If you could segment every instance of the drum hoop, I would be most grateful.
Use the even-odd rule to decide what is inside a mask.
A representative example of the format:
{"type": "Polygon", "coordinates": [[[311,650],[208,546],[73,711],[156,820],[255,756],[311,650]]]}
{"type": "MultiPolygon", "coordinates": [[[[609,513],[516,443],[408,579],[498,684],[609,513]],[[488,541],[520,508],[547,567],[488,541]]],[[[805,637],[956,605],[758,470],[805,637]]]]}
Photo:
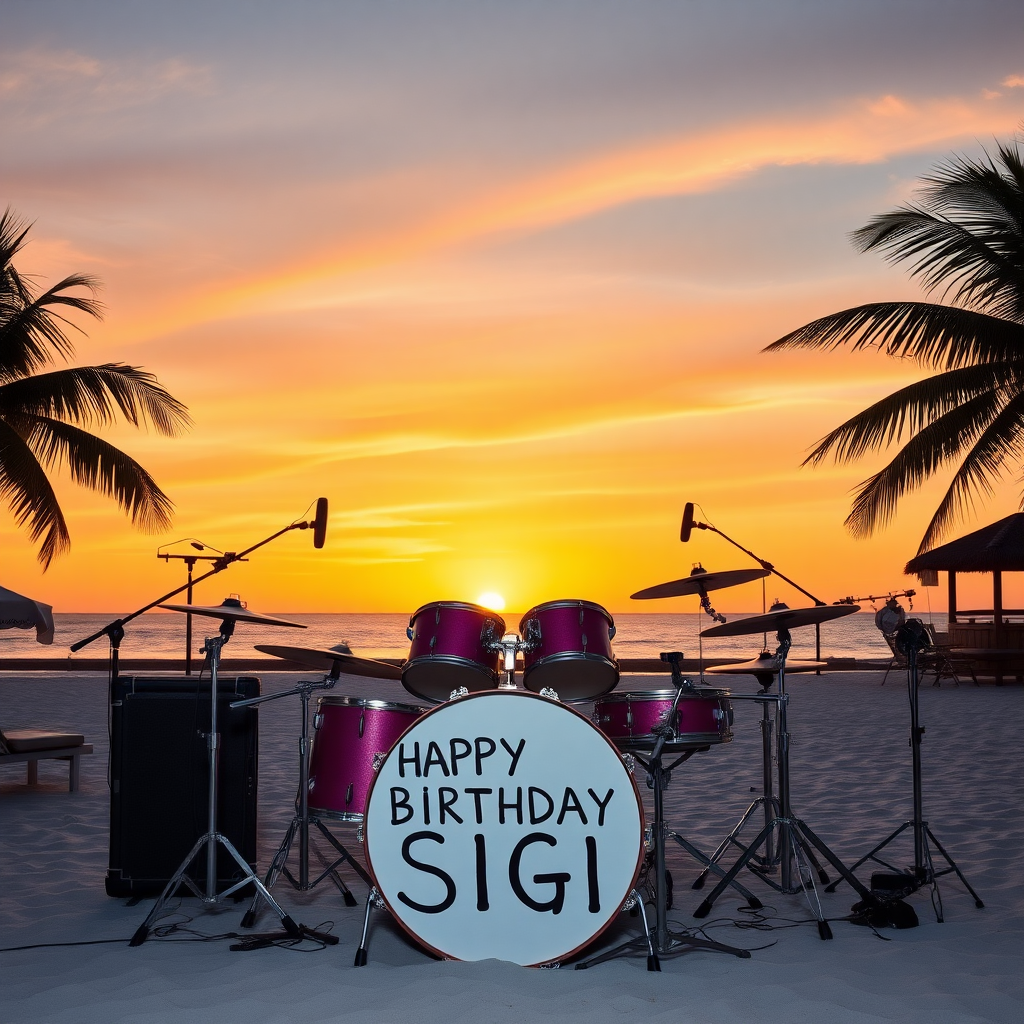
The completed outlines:
{"type": "Polygon", "coordinates": [[[325,706],[339,706],[358,707],[366,709],[396,711],[404,713],[421,713],[426,711],[426,707],[383,700],[362,698],[345,695],[327,695],[319,698],[318,703],[318,708],[325,706]]]}
{"type": "Polygon", "coordinates": [[[451,601],[434,601],[421,606],[410,616],[409,626],[413,625],[417,617],[426,610],[437,608],[450,608],[473,611],[481,614],[486,618],[492,618],[501,623],[504,632],[505,622],[498,613],[479,605],[467,602],[451,601]]]}
{"type": "MultiPolygon", "coordinates": [[[[624,691],[603,696],[596,702],[605,703],[627,703],[631,701],[642,702],[661,700],[673,701],[676,694],[675,690],[664,689],[647,691],[624,691]]],[[[714,700],[731,699],[731,691],[727,689],[718,689],[705,688],[691,692],[684,692],[680,701],[695,700],[714,700]]]]}
{"type": "Polygon", "coordinates": [[[472,668],[490,677],[493,681],[497,682],[499,673],[486,665],[469,658],[448,654],[427,654],[418,656],[405,662],[402,667],[403,678],[409,669],[423,665],[449,665],[459,667],[472,668]]]}
{"type": "Polygon", "coordinates": [[[364,813],[334,811],[326,808],[316,808],[310,805],[308,808],[310,814],[317,817],[350,822],[362,822],[364,817],[364,813]]]}
{"type": "MultiPolygon", "coordinates": [[[[610,747],[614,755],[622,764],[637,804],[641,831],[637,837],[638,853],[631,883],[625,895],[626,899],[635,886],[643,864],[645,853],[644,837],[646,830],[646,820],[642,798],[633,773],[626,769],[622,753],[606,735],[585,715],[560,701],[552,702],[549,698],[527,691],[504,691],[490,690],[476,692],[448,701],[429,710],[409,725],[395,741],[385,760],[409,731],[420,724],[424,719],[445,709],[456,701],[460,703],[485,697],[524,698],[544,701],[553,703],[581,719],[610,747]]],[[[395,911],[390,902],[377,883],[370,856],[368,837],[364,832],[364,858],[380,898],[384,902],[394,921],[423,948],[444,959],[454,959],[447,953],[433,947],[411,929],[395,911]]],[[[598,939],[619,916],[618,906],[605,924],[582,943],[569,952],[562,954],[559,963],[569,960],[598,939]]],[[[364,802],[364,808],[369,809],[376,783],[380,776],[380,769],[373,774],[364,802]]],[[[523,965],[529,967],[542,967],[551,960],[523,965]]]]}
{"type": "Polygon", "coordinates": [[[614,626],[614,621],[611,615],[605,608],[594,602],[584,600],[560,599],[535,606],[525,613],[520,622],[520,630],[524,629],[527,621],[541,612],[549,609],[564,608],[578,608],[582,607],[599,613],[606,619],[610,626],[614,626]]]}

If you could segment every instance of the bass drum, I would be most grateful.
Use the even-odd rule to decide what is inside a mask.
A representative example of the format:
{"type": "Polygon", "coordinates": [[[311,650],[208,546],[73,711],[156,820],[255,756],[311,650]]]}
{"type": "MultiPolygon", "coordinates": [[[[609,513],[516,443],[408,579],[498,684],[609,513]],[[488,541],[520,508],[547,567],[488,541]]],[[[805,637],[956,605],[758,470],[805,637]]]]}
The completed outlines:
{"type": "MultiPolygon", "coordinates": [[[[623,751],[650,751],[659,739],[652,729],[664,722],[669,714],[676,694],[675,689],[631,692],[609,695],[594,703],[593,722],[623,751]]],[[[712,745],[732,741],[733,712],[728,689],[695,688],[684,692],[677,707],[672,736],[662,749],[671,752],[706,749],[712,745]]]]}
{"type": "Polygon", "coordinates": [[[384,902],[407,933],[442,958],[466,960],[499,959],[532,966],[562,962],[587,946],[615,919],[634,885],[643,855],[644,819],[639,794],[619,752],[588,719],[559,702],[525,692],[495,690],[457,698],[428,712],[408,729],[381,764],[368,798],[364,827],[367,862],[384,902]]]}
{"type": "Polygon", "coordinates": [[[496,688],[501,654],[493,645],[500,641],[505,631],[505,621],[491,610],[473,604],[457,602],[435,602],[420,607],[410,618],[407,635],[411,643],[409,657],[402,670],[402,683],[407,690],[417,696],[435,702],[446,701],[454,689],[463,686],[471,692],[496,688]]]}
{"type": "Polygon", "coordinates": [[[611,644],[615,631],[614,621],[607,611],[595,603],[579,600],[560,600],[539,605],[527,612],[520,623],[524,666],[523,683],[526,688],[537,693],[548,687],[554,689],[562,700],[587,700],[605,694],[615,687],[619,679],[619,672],[611,644]]]}
{"type": "Polygon", "coordinates": [[[425,707],[345,696],[320,697],[314,720],[314,730],[309,769],[309,811],[317,816],[349,821],[361,821],[364,815],[366,799],[374,773],[374,759],[383,757],[402,733],[426,711],[425,707]]]}

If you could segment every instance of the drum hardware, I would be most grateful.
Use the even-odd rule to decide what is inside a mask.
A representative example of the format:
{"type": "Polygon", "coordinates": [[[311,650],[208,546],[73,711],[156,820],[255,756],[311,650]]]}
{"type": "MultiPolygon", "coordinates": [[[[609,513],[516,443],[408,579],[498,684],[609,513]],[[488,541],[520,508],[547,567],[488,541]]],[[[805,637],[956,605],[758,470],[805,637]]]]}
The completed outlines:
{"type": "MultiPolygon", "coordinates": [[[[298,746],[299,778],[297,795],[298,807],[272,860],[264,882],[267,890],[271,890],[282,873],[296,891],[309,891],[329,876],[341,893],[347,906],[356,906],[356,900],[336,869],[347,861],[368,886],[371,880],[359,863],[326,827],[319,816],[310,814],[308,801],[310,788],[309,769],[310,752],[309,723],[309,701],[314,690],[331,690],[336,684],[343,663],[336,661],[330,673],[320,681],[300,681],[293,689],[233,703],[233,707],[254,705],[294,695],[300,696],[301,726],[298,746]],[[309,877],[310,825],[314,826],[339,854],[332,862],[327,862],[318,849],[312,848],[324,869],[312,882],[309,877]],[[286,866],[296,835],[299,841],[299,871],[297,879],[286,866]]],[[[261,895],[257,892],[241,922],[243,927],[252,927],[260,908],[261,895]]],[[[324,717],[319,711],[314,716],[314,728],[319,729],[324,717]]]]}
{"type": "MultiPolygon", "coordinates": [[[[758,695],[732,695],[735,700],[753,700],[761,705],[762,765],[762,795],[751,803],[734,827],[711,856],[710,861],[716,864],[731,844],[744,849],[737,837],[759,808],[763,809],[765,826],[781,814],[778,801],[774,794],[773,737],[775,723],[770,710],[776,704],[776,696],[767,694],[780,667],[780,658],[765,649],[753,660],[740,664],[719,666],[710,670],[713,674],[753,674],[762,688],[758,695]]],[[[764,844],[764,852],[752,858],[754,864],[763,871],[773,871],[779,863],[773,832],[769,832],[764,844]]],[[[796,669],[791,662],[787,667],[789,671],[811,671],[828,666],[822,662],[801,662],[796,669]]],[[[702,890],[710,869],[706,866],[691,885],[694,890],[702,890]]],[[[813,868],[821,875],[822,870],[813,856],[809,855],[813,868]]]]}
{"type": "Polygon", "coordinates": [[[219,635],[206,638],[202,652],[208,655],[211,683],[211,724],[207,742],[209,768],[208,831],[198,840],[170,880],[147,917],[131,938],[129,946],[140,946],[149,935],[151,925],[163,914],[166,904],[182,883],[206,904],[216,904],[251,882],[261,897],[271,906],[289,935],[295,938],[312,937],[329,943],[330,937],[295,923],[274,899],[250,866],[227,838],[217,830],[218,764],[217,700],[218,676],[221,650],[231,637],[237,620],[285,627],[306,628],[300,624],[274,618],[250,611],[236,598],[227,598],[221,606],[163,605],[170,610],[221,618],[219,635]],[[244,877],[221,893],[217,893],[217,845],[223,846],[240,867],[244,877]],[[206,871],[205,886],[202,890],[187,872],[204,848],[206,852],[206,871]]]}
{"type": "MultiPolygon", "coordinates": [[[[908,659],[907,673],[911,715],[910,742],[912,753],[913,818],[904,823],[853,865],[852,871],[871,860],[889,869],[892,874],[877,873],[872,876],[872,890],[896,890],[901,896],[931,885],[937,922],[942,923],[944,919],[937,879],[946,874],[955,873],[974,900],[977,908],[983,908],[984,904],[951,857],[935,837],[923,815],[923,796],[921,770],[921,746],[925,728],[920,725],[919,702],[918,653],[930,645],[931,641],[920,619],[907,619],[896,633],[896,646],[908,659]],[[914,845],[914,865],[906,871],[901,871],[876,855],[907,829],[913,829],[914,845]],[[936,871],[929,845],[929,839],[949,867],[936,871]]],[[[840,879],[826,887],[827,892],[834,891],[840,879]]]]}
{"type": "Polygon", "coordinates": [[[492,647],[501,652],[502,660],[502,668],[504,677],[497,688],[501,689],[516,689],[515,673],[516,669],[516,659],[518,651],[526,649],[518,634],[511,632],[504,634],[500,641],[492,643],[492,647]]]}
{"type": "MultiPolygon", "coordinates": [[[[835,607],[823,606],[795,609],[777,603],[768,613],[709,628],[703,634],[709,637],[748,635],[763,632],[772,627],[777,629],[779,669],[777,694],[771,695],[776,705],[776,732],[778,787],[777,814],[768,821],[693,914],[697,919],[706,917],[715,901],[745,866],[778,892],[791,895],[802,891],[817,921],[821,939],[832,939],[832,933],[823,913],[811,869],[817,863],[814,857],[815,850],[862,896],[869,908],[876,908],[880,902],[853,874],[830,848],[800,819],[793,815],[790,797],[789,751],[790,737],[787,725],[788,696],[785,691],[786,660],[791,644],[790,628],[832,620],[859,610],[858,606],[835,607]],[[780,881],[770,878],[767,871],[751,863],[774,832],[778,832],[778,860],[780,867],[780,881]]],[[[817,866],[818,879],[825,885],[829,882],[827,874],[817,866]]],[[[772,863],[766,847],[761,863],[772,863]]]]}
{"type": "MultiPolygon", "coordinates": [[[[576,965],[576,969],[584,969],[608,960],[654,947],[648,954],[648,971],[659,971],[658,956],[676,956],[693,949],[706,949],[730,954],[742,958],[750,958],[749,950],[730,946],[708,939],[670,930],[667,919],[668,891],[665,849],[665,839],[670,834],[664,819],[663,792],[672,769],[696,753],[696,749],[685,750],[667,769],[662,766],[663,753],[672,736],[676,710],[687,689],[687,681],[683,678],[679,665],[682,653],[670,652],[660,656],[671,665],[673,683],[676,689],[675,699],[664,724],[655,726],[652,732],[657,732],[657,738],[648,759],[635,755],[648,773],[648,785],[653,791],[654,816],[650,833],[653,850],[647,853],[648,869],[653,861],[655,880],[653,884],[656,921],[652,945],[645,916],[645,940],[634,939],[576,965]]],[[[691,851],[696,850],[672,832],[671,836],[691,851]]],[[[751,895],[751,906],[760,907],[760,903],[751,895]]]]}

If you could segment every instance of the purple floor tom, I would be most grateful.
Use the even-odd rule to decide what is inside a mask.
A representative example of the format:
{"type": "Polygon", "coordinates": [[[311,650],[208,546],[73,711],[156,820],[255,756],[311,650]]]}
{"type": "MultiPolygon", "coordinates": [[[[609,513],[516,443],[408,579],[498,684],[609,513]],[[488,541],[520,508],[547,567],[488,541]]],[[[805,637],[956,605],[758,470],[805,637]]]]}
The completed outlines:
{"type": "Polygon", "coordinates": [[[350,821],[363,821],[367,792],[374,776],[374,758],[386,755],[400,736],[426,711],[425,707],[345,696],[326,696],[320,698],[314,720],[314,733],[310,758],[308,803],[310,812],[321,817],[350,821]]]}
{"type": "MultiPolygon", "coordinates": [[[[652,730],[664,721],[669,713],[675,696],[675,690],[656,690],[612,694],[596,701],[592,720],[622,751],[652,751],[658,738],[652,730]]],[[[676,711],[674,734],[662,749],[671,753],[703,749],[712,745],[732,741],[733,712],[728,689],[698,688],[683,694],[676,711]]]]}
{"type": "Polygon", "coordinates": [[[416,696],[436,702],[447,701],[454,690],[461,686],[472,692],[496,688],[501,654],[492,645],[500,641],[505,631],[505,623],[496,613],[477,605],[459,602],[435,602],[421,607],[410,618],[407,634],[411,643],[409,658],[403,667],[402,678],[403,686],[416,696]]]}
{"type": "Polygon", "coordinates": [[[554,689],[562,700],[588,700],[609,692],[618,682],[620,672],[610,643],[616,631],[611,615],[598,604],[581,600],[559,600],[537,606],[526,613],[520,624],[523,647],[523,684],[530,691],[539,692],[546,687],[554,689]]]}

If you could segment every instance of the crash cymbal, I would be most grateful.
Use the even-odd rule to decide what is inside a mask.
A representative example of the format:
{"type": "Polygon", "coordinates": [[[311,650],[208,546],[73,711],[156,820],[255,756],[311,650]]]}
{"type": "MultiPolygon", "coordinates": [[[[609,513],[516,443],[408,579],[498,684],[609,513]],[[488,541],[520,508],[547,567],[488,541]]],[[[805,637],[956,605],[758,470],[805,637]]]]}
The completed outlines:
{"type": "Polygon", "coordinates": [[[701,637],[722,637],[763,633],[815,624],[839,618],[860,611],[860,605],[826,606],[828,605],[791,609],[784,605],[775,605],[768,613],[741,619],[707,628],[700,633],[701,637]]]}
{"type": "Polygon", "coordinates": [[[174,611],[217,618],[224,620],[228,620],[296,628],[307,628],[305,625],[281,619],[274,618],[245,608],[237,598],[227,598],[220,606],[201,606],[186,604],[161,604],[159,607],[174,611]]]}
{"type": "Polygon", "coordinates": [[[735,586],[768,576],[770,571],[761,568],[755,569],[744,569],[715,572],[709,572],[698,566],[685,578],[649,587],[631,595],[631,599],[640,600],[659,599],[679,596],[694,595],[735,586]]]}
{"type": "Polygon", "coordinates": [[[271,645],[255,645],[256,650],[280,658],[329,671],[337,664],[343,673],[375,678],[399,680],[402,676],[401,668],[379,661],[363,658],[336,649],[314,649],[298,647],[271,645]]]}

